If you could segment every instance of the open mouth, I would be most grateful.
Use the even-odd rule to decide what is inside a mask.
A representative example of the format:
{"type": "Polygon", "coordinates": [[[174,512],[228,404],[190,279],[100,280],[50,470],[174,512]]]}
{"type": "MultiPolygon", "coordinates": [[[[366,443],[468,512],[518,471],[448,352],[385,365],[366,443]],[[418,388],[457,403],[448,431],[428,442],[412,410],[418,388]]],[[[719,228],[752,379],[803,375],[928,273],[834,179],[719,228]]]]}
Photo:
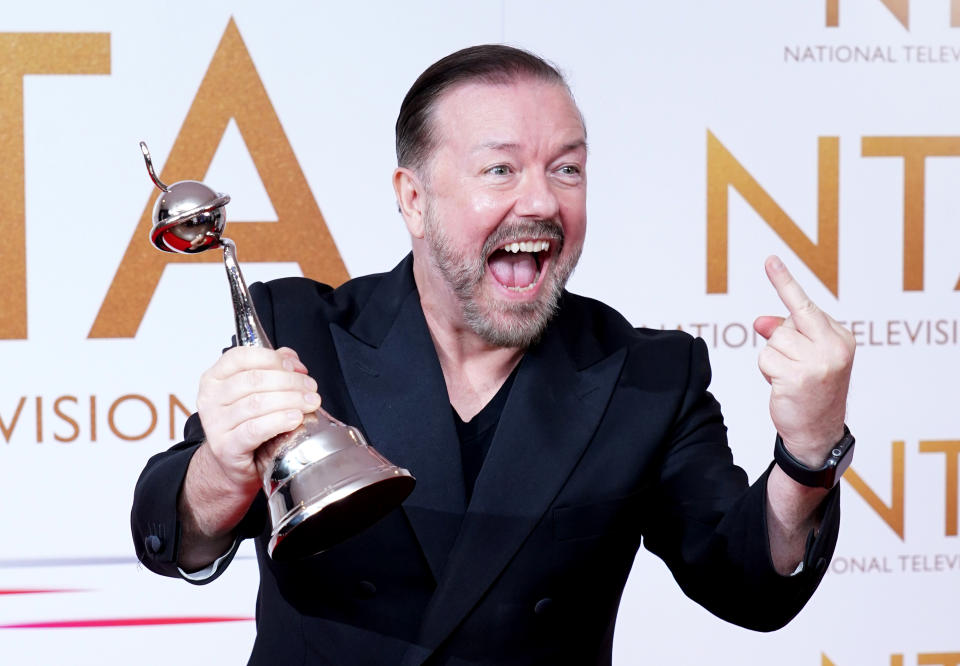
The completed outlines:
{"type": "Polygon", "coordinates": [[[509,291],[520,293],[532,291],[539,283],[543,267],[551,254],[551,240],[541,239],[531,239],[506,243],[489,255],[487,262],[490,272],[496,281],[509,291]]]}

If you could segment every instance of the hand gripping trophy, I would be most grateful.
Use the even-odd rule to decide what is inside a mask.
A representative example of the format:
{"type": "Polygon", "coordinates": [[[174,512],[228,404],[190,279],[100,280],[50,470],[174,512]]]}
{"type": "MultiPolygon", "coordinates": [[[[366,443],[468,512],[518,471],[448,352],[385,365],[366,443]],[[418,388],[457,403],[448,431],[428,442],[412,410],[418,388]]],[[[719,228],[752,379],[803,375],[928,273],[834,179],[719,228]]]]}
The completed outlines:
{"type": "MultiPolygon", "coordinates": [[[[372,448],[358,429],[340,422],[321,408],[305,416],[300,427],[266,441],[256,450],[255,459],[268,502],[272,531],[267,552],[276,560],[290,560],[319,553],[367,528],[400,504],[413,489],[416,480],[408,471],[392,464],[372,448]]],[[[222,247],[234,308],[238,345],[273,349],[262,327],[237,262],[235,244],[222,236],[226,221],[225,208],[231,197],[214,191],[201,182],[186,180],[167,186],[156,175],[146,143],[140,142],[149,176],[162,192],[155,205],[150,240],[161,251],[191,254],[222,247]]]]}

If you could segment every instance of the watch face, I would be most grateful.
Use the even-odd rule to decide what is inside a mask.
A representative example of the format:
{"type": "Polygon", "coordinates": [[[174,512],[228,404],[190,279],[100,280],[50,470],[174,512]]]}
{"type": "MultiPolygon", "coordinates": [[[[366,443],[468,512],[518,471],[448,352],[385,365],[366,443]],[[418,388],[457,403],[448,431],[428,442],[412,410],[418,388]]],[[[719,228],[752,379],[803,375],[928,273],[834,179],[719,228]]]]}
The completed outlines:
{"type": "Polygon", "coordinates": [[[853,452],[855,447],[855,443],[852,437],[850,437],[851,440],[848,446],[841,452],[841,456],[836,463],[835,478],[837,482],[851,463],[853,458],[853,452]]]}
{"type": "Polygon", "coordinates": [[[830,488],[837,484],[845,471],[849,466],[852,460],[855,440],[845,427],[845,434],[843,438],[831,451],[824,470],[824,477],[821,479],[823,487],[830,488]]]}

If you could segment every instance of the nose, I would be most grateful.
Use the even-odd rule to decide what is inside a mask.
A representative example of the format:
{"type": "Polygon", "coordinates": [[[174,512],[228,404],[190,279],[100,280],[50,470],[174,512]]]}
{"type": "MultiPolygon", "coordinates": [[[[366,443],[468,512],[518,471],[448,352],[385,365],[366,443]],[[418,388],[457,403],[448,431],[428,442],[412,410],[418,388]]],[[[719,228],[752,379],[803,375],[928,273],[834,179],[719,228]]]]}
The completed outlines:
{"type": "Polygon", "coordinates": [[[542,219],[551,219],[556,217],[559,211],[559,202],[546,173],[536,171],[526,170],[523,174],[519,187],[517,199],[514,206],[515,212],[519,217],[542,219]]]}

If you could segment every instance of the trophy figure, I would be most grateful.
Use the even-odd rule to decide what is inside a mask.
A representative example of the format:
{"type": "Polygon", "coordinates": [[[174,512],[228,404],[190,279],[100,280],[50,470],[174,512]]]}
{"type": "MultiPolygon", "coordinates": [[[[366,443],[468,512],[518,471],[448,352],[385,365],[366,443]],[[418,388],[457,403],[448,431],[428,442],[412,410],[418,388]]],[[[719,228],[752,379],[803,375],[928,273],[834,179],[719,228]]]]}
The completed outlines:
{"type": "MultiPolygon", "coordinates": [[[[272,528],[268,551],[275,560],[289,560],[317,554],[364,530],[400,504],[413,489],[416,480],[409,472],[390,463],[369,445],[360,431],[339,421],[321,408],[306,415],[300,427],[264,442],[255,452],[256,464],[268,502],[272,528]]],[[[231,197],[214,191],[202,183],[188,180],[166,186],[155,173],[147,146],[142,141],[140,145],[151,180],[162,192],[155,205],[150,240],[160,251],[191,254],[222,247],[234,308],[238,345],[273,349],[261,325],[237,261],[235,243],[222,236],[225,225],[225,207],[231,197]]]]}

